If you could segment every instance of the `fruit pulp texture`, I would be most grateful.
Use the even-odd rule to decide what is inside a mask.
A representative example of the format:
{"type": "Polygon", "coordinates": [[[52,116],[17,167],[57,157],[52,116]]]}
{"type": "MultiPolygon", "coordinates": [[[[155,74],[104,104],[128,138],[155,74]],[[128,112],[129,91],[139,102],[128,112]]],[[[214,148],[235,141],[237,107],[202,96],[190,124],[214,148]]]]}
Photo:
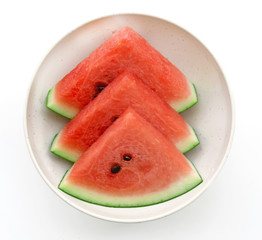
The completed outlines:
{"type": "Polygon", "coordinates": [[[183,152],[192,147],[189,142],[187,147],[186,142],[190,137],[194,138],[193,146],[198,142],[197,137],[183,118],[165,102],[161,99],[149,88],[127,71],[119,76],[94,99],[93,101],[80,111],[78,115],[68,123],[60,133],[56,144],[67,150],[77,152],[79,156],[91,146],[99,137],[124,111],[127,107],[131,107],[164,135],[183,152]]]}
{"type": "Polygon", "coordinates": [[[183,101],[185,99],[189,98],[192,93],[190,89],[190,85],[183,73],[155,49],[143,38],[137,33],[129,27],[124,27],[114,33],[112,37],[110,38],[80,63],[56,85],[54,89],[55,93],[55,100],[58,105],[67,105],[74,108],[78,112],[97,95],[97,85],[101,84],[106,86],[123,71],[127,70],[140,79],[154,91],[163,99],[170,104],[183,101]]]}
{"type": "Polygon", "coordinates": [[[120,118],[115,121],[110,127],[78,160],[71,169],[66,181],[72,182],[71,184],[86,188],[106,194],[121,196],[129,196],[142,194],[158,191],[162,189],[168,188],[170,183],[178,182],[184,177],[194,173],[194,170],[183,154],[176,149],[173,144],[169,141],[160,133],[133,110],[129,108],[120,118]],[[111,172],[112,166],[118,166],[121,168],[115,173],[111,172]],[[126,155],[131,156],[131,160],[126,162],[123,158],[126,155]]]}

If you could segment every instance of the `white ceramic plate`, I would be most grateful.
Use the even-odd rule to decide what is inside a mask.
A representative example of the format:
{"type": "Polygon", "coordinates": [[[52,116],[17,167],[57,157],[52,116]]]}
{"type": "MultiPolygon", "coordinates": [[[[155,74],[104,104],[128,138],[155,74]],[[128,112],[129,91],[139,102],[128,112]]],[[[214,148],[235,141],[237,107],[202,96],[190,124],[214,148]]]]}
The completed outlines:
{"type": "Polygon", "coordinates": [[[149,16],[133,14],[123,14],[110,16],[95,20],[84,25],[69,34],[55,45],[41,64],[34,78],[29,92],[25,120],[25,126],[26,138],[32,158],[41,175],[49,186],[64,200],[79,210],[96,217],[109,220],[123,222],[138,222],[156,219],[175,212],[187,205],[199,196],[208,186],[220,170],[227,156],[232,138],[233,132],[233,116],[231,96],[224,76],[216,61],[207,49],[194,37],[183,29],[174,24],[161,19],[149,16]],[[148,207],[132,208],[110,208],[87,203],[72,197],[60,191],[57,187],[66,170],[70,167],[71,163],[56,156],[49,152],[50,144],[55,134],[61,130],[69,120],[47,109],[45,103],[48,90],[54,86],[58,81],[103,42],[111,36],[112,32],[126,25],[130,26],[140,34],[152,45],[179,68],[196,86],[199,97],[198,104],[182,113],[183,117],[195,128],[200,140],[200,145],[185,155],[193,162],[203,178],[203,183],[191,191],[175,199],[148,207]]]}

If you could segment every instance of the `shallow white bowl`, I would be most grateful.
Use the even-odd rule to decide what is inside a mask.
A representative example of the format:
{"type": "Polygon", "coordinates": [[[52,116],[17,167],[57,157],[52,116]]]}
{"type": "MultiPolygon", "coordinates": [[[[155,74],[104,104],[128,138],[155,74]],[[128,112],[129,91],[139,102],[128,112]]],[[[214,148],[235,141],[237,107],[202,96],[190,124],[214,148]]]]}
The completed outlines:
{"type": "Polygon", "coordinates": [[[155,17],[135,14],[123,14],[110,16],[95,20],[84,25],[70,33],[55,45],[43,61],[34,78],[29,92],[25,117],[25,128],[26,138],[32,158],[39,172],[51,189],[69,204],[86,213],[96,217],[108,220],[122,222],[139,222],[156,219],[173,213],[186,206],[200,195],[213,180],[221,168],[228,154],[233,133],[234,116],[232,102],[228,86],[224,76],[215,59],[205,47],[194,37],[183,29],[174,24],[155,17]],[[185,155],[193,162],[203,178],[203,183],[191,191],[179,197],[169,201],[151,206],[135,208],[114,208],[99,206],[81,201],[62,192],[57,187],[66,170],[70,168],[71,163],[56,156],[49,152],[51,142],[55,134],[61,130],[69,120],[47,109],[45,103],[48,90],[54,86],[58,81],[103,42],[111,36],[112,32],[126,25],[130,26],[140,34],[152,45],[179,68],[191,81],[195,83],[199,98],[198,104],[182,113],[183,117],[195,128],[200,140],[200,145],[185,155]]]}

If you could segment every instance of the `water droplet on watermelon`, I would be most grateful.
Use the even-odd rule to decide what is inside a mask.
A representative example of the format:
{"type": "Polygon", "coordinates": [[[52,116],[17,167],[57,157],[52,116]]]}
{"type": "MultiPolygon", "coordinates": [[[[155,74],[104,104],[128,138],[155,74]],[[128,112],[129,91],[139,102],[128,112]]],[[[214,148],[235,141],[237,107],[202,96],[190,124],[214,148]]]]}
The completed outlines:
{"type": "Polygon", "coordinates": [[[111,173],[115,174],[119,172],[121,169],[122,168],[118,165],[114,165],[113,167],[112,165],[111,172],[111,173]]]}
{"type": "Polygon", "coordinates": [[[123,159],[126,161],[130,161],[132,158],[130,155],[126,154],[123,156],[123,159]]]}

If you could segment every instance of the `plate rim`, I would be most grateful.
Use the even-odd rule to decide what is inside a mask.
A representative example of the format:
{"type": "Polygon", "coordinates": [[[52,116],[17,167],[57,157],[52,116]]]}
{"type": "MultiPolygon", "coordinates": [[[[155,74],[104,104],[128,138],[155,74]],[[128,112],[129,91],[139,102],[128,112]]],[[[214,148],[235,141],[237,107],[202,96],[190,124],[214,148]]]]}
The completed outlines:
{"type": "Polygon", "coordinates": [[[36,65],[37,67],[33,75],[32,79],[29,83],[26,95],[25,103],[23,113],[23,123],[24,135],[28,151],[33,162],[35,167],[44,181],[53,191],[57,195],[68,204],[73,207],[79,211],[89,215],[96,218],[113,222],[126,223],[135,223],[142,222],[151,221],[165,217],[181,210],[190,204],[194,201],[207,190],[210,185],[221,171],[225,164],[226,160],[227,160],[232,146],[235,129],[235,104],[230,84],[225,76],[225,74],[222,70],[218,61],[205,45],[196,37],[191,33],[182,27],[173,22],[157,16],[147,14],[135,13],[119,13],[117,14],[111,14],[100,17],[86,22],[76,27],[72,30],[60,38],[41,59],[40,64],[36,65]],[[38,164],[35,156],[33,152],[29,137],[27,123],[28,121],[27,116],[29,101],[30,94],[32,89],[35,78],[42,64],[49,55],[61,41],[74,32],[87,25],[100,20],[113,17],[115,16],[131,16],[133,17],[138,16],[147,17],[155,19],[174,25],[178,28],[190,35],[193,38],[203,47],[204,47],[214,60],[219,68],[221,74],[224,80],[225,85],[227,89],[230,103],[230,110],[231,115],[230,128],[230,133],[227,146],[222,159],[220,162],[219,166],[214,173],[207,183],[204,188],[197,192],[193,197],[186,201],[178,208],[174,208],[161,214],[157,214],[150,217],[126,219],[123,219],[115,217],[108,217],[98,214],[91,212],[76,204],[71,202],[63,193],[58,191],[58,189],[54,187],[45,175],[38,164]]]}

